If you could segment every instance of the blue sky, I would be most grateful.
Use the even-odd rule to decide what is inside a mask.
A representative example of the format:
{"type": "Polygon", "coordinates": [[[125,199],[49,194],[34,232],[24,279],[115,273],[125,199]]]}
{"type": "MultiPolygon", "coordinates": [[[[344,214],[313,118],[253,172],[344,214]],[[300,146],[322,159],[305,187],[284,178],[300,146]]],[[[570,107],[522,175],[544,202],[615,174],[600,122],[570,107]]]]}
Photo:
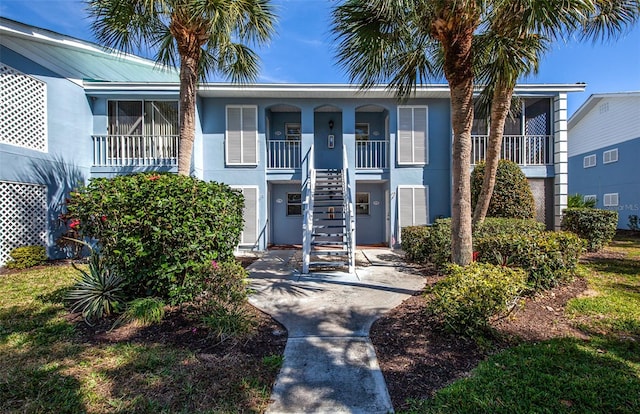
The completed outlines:
{"type": "MultiPolygon", "coordinates": [[[[262,69],[259,81],[267,83],[346,83],[347,78],[342,70],[335,64],[333,43],[329,31],[330,9],[336,2],[328,0],[273,0],[278,12],[277,34],[268,47],[262,48],[259,52],[262,59],[262,69]]],[[[571,114],[593,93],[632,91],[640,91],[640,27],[637,26],[618,41],[601,44],[581,43],[569,39],[554,46],[541,63],[539,75],[523,80],[529,83],[564,83],[587,82],[586,93],[569,94],[569,113],[571,114]]],[[[90,22],[82,0],[0,0],[0,16],[12,19],[89,41],[94,40],[89,28],[90,22]]]]}

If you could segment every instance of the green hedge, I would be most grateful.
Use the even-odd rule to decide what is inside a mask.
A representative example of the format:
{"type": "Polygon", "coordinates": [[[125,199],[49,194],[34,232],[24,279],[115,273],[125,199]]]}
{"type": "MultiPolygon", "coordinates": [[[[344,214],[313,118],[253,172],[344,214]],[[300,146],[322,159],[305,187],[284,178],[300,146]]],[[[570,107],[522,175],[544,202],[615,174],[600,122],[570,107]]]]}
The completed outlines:
{"type": "MultiPolygon", "coordinates": [[[[402,239],[401,246],[405,253],[407,259],[419,263],[430,262],[441,268],[451,262],[451,219],[437,219],[432,226],[416,226],[402,228],[402,239]]],[[[543,232],[545,228],[544,224],[528,219],[488,218],[473,229],[474,240],[485,236],[506,235],[535,235],[543,232]]]]}
{"type": "Polygon", "coordinates": [[[544,223],[538,222],[532,219],[497,218],[496,218],[488,217],[483,222],[476,225],[473,230],[473,238],[480,238],[489,236],[508,235],[522,235],[533,236],[542,233],[547,229],[544,223]]]}
{"type": "Polygon", "coordinates": [[[456,333],[474,336],[483,333],[488,330],[491,317],[507,311],[524,287],[525,274],[521,270],[481,263],[474,263],[464,268],[453,264],[449,269],[448,275],[434,286],[431,291],[432,297],[428,304],[428,311],[446,330],[456,333]]]}
{"type": "Polygon", "coordinates": [[[202,181],[191,177],[168,174],[147,173],[116,177],[112,179],[98,178],[91,181],[89,185],[73,193],[67,204],[68,213],[65,218],[72,233],[97,241],[107,266],[114,269],[125,281],[124,288],[128,298],[156,296],[174,303],[179,303],[192,299],[200,284],[192,280],[204,263],[232,260],[243,226],[242,213],[244,205],[243,195],[223,184],[202,181]]]}
{"type": "Polygon", "coordinates": [[[569,231],[574,233],[587,241],[587,249],[593,252],[601,249],[611,242],[616,232],[618,221],[618,215],[617,211],[588,208],[569,208],[564,210],[563,214],[562,225],[563,230],[569,231]]]}
{"type": "Polygon", "coordinates": [[[564,232],[544,232],[536,235],[501,234],[497,236],[480,238],[475,242],[479,261],[499,265],[521,267],[527,274],[527,284],[531,290],[536,291],[550,288],[573,276],[580,256],[584,249],[584,242],[572,233],[564,232]]]}
{"type": "MultiPolygon", "coordinates": [[[[496,180],[487,215],[489,217],[495,217],[529,219],[534,217],[535,213],[535,202],[526,177],[519,166],[514,162],[506,160],[500,160],[498,166],[496,174],[496,180]]],[[[484,175],[485,164],[483,162],[476,165],[471,174],[471,186],[472,208],[475,208],[482,186],[484,175]]]]}
{"type": "Polygon", "coordinates": [[[45,247],[34,245],[32,246],[24,246],[13,249],[10,253],[10,259],[6,264],[6,268],[23,269],[39,265],[46,263],[47,258],[45,247]]]}
{"type": "Polygon", "coordinates": [[[405,253],[405,257],[409,260],[420,263],[430,262],[440,267],[450,262],[451,258],[451,219],[437,219],[432,226],[414,226],[401,228],[401,247],[405,253]]]}

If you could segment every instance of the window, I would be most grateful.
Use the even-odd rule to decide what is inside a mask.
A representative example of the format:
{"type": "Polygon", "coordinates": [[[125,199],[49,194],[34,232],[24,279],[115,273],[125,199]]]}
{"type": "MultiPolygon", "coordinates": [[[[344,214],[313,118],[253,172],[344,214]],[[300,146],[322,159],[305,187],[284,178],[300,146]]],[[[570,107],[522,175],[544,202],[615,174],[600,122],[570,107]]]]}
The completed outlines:
{"type": "Polygon", "coordinates": [[[356,198],[355,209],[357,215],[370,215],[370,194],[363,192],[356,193],[356,198]]]}
{"type": "Polygon", "coordinates": [[[583,168],[588,168],[597,166],[596,165],[596,155],[594,154],[586,156],[583,159],[583,168]]]}
{"type": "Polygon", "coordinates": [[[603,152],[603,163],[606,164],[616,162],[618,161],[618,149],[617,148],[603,152]]]}
{"type": "Polygon", "coordinates": [[[137,136],[179,136],[178,108],[178,101],[108,101],[108,135],[137,136]]]}
{"type": "Polygon", "coordinates": [[[356,141],[368,141],[369,139],[369,124],[367,123],[356,123],[355,129],[355,133],[356,141]]]}
{"type": "Polygon", "coordinates": [[[398,199],[399,207],[398,218],[400,228],[408,226],[419,225],[424,225],[428,224],[428,187],[422,186],[398,186],[398,199]]]}
{"type": "Polygon", "coordinates": [[[257,244],[259,232],[258,229],[258,186],[231,186],[231,187],[239,190],[243,193],[245,203],[243,213],[244,224],[243,231],[241,232],[239,245],[254,246],[257,244]]]}
{"type": "Polygon", "coordinates": [[[285,136],[287,141],[300,141],[301,139],[301,128],[300,124],[296,123],[286,123],[285,126],[285,136]]]}
{"type": "Polygon", "coordinates": [[[611,207],[618,206],[619,202],[618,193],[606,193],[608,194],[604,194],[604,198],[603,205],[606,207],[611,207]]]}
{"type": "Polygon", "coordinates": [[[302,216],[302,208],[301,193],[287,193],[287,216],[302,216]]]}
{"type": "Polygon", "coordinates": [[[398,109],[398,164],[428,164],[428,112],[426,106],[400,106],[398,109]]]}
{"type": "Polygon", "coordinates": [[[228,106],[226,123],[227,127],[226,134],[226,163],[229,165],[257,165],[258,161],[258,148],[257,141],[258,137],[257,128],[257,106],[228,106]]]}
{"type": "Polygon", "coordinates": [[[597,199],[596,195],[585,195],[584,197],[583,195],[583,200],[585,203],[593,201],[594,203],[598,200],[597,199]]]}

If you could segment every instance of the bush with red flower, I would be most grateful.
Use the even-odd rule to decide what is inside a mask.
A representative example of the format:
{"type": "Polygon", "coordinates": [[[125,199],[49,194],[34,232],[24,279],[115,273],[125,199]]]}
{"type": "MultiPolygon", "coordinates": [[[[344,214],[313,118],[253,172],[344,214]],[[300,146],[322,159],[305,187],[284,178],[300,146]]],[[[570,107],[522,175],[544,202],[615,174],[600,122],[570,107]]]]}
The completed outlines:
{"type": "Polygon", "coordinates": [[[200,270],[203,264],[219,263],[234,260],[233,252],[238,243],[243,224],[242,214],[244,203],[242,194],[226,185],[214,182],[205,182],[192,177],[171,174],[148,173],[90,180],[90,184],[72,193],[68,201],[66,218],[69,229],[77,233],[78,237],[96,241],[107,265],[123,277],[125,293],[132,298],[156,296],[177,304],[191,300],[200,288],[198,283],[192,283],[192,278],[201,275],[200,270]]]}

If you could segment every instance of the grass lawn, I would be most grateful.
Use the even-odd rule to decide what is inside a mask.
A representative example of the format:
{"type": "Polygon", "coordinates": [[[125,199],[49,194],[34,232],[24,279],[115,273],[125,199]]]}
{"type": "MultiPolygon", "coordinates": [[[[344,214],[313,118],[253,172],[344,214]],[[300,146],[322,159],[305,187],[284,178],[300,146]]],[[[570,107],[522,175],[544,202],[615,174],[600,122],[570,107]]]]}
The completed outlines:
{"type": "Polygon", "coordinates": [[[76,271],[69,266],[48,266],[43,268],[0,276],[0,413],[129,413],[196,412],[200,413],[239,412],[260,412],[266,407],[270,394],[269,378],[273,378],[280,366],[267,357],[244,356],[238,352],[206,355],[188,348],[159,341],[128,342],[86,341],[69,318],[61,300],[65,291],[72,285],[76,271]]]}
{"type": "Polygon", "coordinates": [[[409,413],[640,413],[640,237],[617,237],[604,254],[589,256],[582,270],[590,288],[584,297],[573,299],[568,303],[566,311],[579,327],[591,336],[589,340],[562,338],[536,343],[526,343],[496,354],[480,364],[469,377],[458,381],[439,391],[432,399],[413,401],[409,413]]]}

